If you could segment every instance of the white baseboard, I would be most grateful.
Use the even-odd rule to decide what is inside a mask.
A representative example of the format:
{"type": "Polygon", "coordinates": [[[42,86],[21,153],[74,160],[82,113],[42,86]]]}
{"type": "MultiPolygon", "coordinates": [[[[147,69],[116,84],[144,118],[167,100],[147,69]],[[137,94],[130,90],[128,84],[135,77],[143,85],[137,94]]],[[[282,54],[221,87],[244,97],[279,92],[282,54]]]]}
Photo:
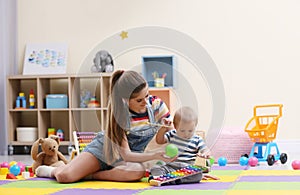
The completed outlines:
{"type": "Polygon", "coordinates": [[[277,140],[279,139],[273,141],[276,142],[278,146],[280,153],[285,153],[289,155],[287,156],[293,155],[291,156],[295,156],[299,158],[300,156],[300,140],[277,140]]]}

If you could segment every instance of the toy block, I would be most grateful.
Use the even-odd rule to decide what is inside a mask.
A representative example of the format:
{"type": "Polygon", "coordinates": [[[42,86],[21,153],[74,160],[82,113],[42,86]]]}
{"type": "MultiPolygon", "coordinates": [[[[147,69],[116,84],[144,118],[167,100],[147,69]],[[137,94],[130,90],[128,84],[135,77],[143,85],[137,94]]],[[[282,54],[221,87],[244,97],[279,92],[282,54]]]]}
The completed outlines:
{"type": "Polygon", "coordinates": [[[197,155],[194,165],[201,167],[206,167],[206,158],[198,156],[197,155]]]}
{"type": "Polygon", "coordinates": [[[30,172],[24,171],[23,173],[22,171],[22,176],[24,179],[28,179],[30,176],[30,172]]]}
{"type": "Polygon", "coordinates": [[[11,174],[7,174],[6,177],[6,179],[17,179],[17,177],[15,175],[11,174]]]}
{"type": "Polygon", "coordinates": [[[202,168],[204,173],[206,173],[210,172],[210,168],[211,167],[207,166],[207,159],[203,157],[197,155],[196,158],[194,165],[202,168]]]}
{"type": "Polygon", "coordinates": [[[25,169],[25,171],[32,173],[33,171],[32,170],[32,166],[26,166],[25,169]]]}
{"type": "Polygon", "coordinates": [[[145,177],[149,177],[151,173],[150,172],[149,170],[146,170],[144,176],[145,177]]]}
{"type": "Polygon", "coordinates": [[[8,172],[9,174],[9,172],[8,168],[4,167],[0,169],[0,175],[6,175],[8,172]]]}

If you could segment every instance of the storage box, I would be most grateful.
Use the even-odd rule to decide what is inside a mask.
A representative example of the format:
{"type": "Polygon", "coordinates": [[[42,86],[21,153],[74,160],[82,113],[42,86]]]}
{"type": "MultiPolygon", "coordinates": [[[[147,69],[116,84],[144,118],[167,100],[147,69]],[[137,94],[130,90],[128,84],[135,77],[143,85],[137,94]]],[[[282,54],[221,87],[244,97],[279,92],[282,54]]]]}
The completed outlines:
{"type": "Polygon", "coordinates": [[[17,141],[24,142],[32,142],[37,140],[37,128],[35,127],[18,127],[16,128],[17,134],[17,141]]]}
{"type": "Polygon", "coordinates": [[[68,96],[65,94],[48,94],[46,97],[46,108],[68,108],[68,96]]]}

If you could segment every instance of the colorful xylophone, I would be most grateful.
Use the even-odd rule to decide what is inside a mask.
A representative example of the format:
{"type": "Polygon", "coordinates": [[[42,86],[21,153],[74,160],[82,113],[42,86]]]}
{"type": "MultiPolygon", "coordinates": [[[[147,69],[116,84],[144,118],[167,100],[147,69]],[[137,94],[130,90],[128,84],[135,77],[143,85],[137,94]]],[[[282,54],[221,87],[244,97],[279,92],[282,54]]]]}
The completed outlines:
{"type": "Polygon", "coordinates": [[[160,186],[164,184],[166,184],[173,181],[191,176],[203,171],[203,168],[193,165],[189,165],[189,166],[177,170],[163,175],[152,177],[154,178],[149,181],[151,186],[160,186]]]}

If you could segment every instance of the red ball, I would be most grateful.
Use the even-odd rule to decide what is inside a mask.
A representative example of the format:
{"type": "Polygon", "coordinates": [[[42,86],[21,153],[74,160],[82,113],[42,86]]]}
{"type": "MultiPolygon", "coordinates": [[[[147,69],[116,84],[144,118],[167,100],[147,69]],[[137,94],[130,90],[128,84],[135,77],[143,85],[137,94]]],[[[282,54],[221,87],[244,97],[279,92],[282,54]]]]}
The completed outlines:
{"type": "Polygon", "coordinates": [[[294,160],[292,163],[292,168],[295,170],[299,170],[300,168],[300,160],[294,160]]]}
{"type": "Polygon", "coordinates": [[[252,167],[253,167],[257,165],[258,163],[258,159],[255,157],[251,157],[250,159],[249,157],[248,164],[252,167]]]}

